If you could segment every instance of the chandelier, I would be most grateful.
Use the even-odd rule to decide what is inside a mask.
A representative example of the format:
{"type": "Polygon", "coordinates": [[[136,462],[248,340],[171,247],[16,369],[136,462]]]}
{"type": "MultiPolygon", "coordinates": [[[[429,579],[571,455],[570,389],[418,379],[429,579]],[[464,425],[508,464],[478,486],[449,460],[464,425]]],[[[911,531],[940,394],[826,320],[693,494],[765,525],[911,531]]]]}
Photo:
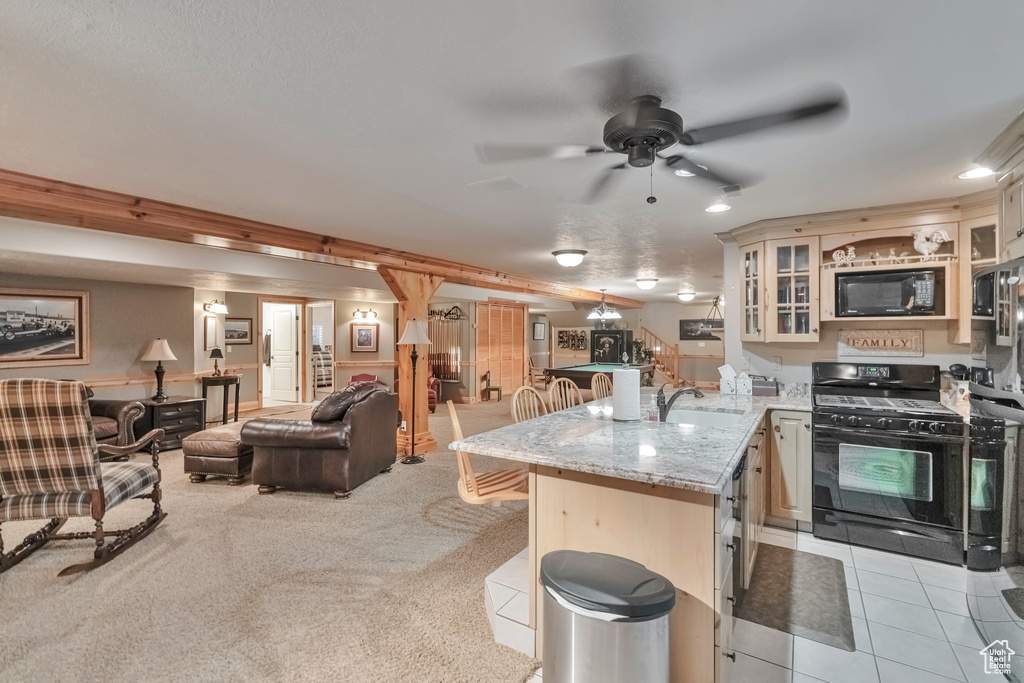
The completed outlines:
{"type": "Polygon", "coordinates": [[[601,289],[601,300],[599,305],[595,307],[587,317],[588,320],[610,320],[621,319],[622,316],[612,307],[607,305],[605,298],[605,289],[601,289]]]}
{"type": "Polygon", "coordinates": [[[724,320],[720,306],[724,302],[722,296],[716,296],[713,300],[711,308],[706,316],[701,322],[700,329],[703,331],[714,329],[721,329],[724,325],[724,320]]]}

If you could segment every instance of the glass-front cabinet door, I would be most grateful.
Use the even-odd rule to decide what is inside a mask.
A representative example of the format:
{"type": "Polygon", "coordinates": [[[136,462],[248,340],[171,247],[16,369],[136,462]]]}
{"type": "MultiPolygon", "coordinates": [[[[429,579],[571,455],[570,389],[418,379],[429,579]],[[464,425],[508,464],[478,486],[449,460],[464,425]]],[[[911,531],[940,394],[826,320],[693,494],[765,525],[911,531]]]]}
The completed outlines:
{"type": "Polygon", "coordinates": [[[760,242],[740,248],[741,258],[741,283],[742,289],[740,310],[741,314],[741,341],[765,341],[763,290],[765,286],[764,279],[764,243],[760,242]]]}
{"type": "Polygon", "coordinates": [[[766,341],[818,341],[820,321],[819,302],[819,274],[820,248],[818,236],[779,240],[771,240],[766,243],[767,259],[766,341]]]}

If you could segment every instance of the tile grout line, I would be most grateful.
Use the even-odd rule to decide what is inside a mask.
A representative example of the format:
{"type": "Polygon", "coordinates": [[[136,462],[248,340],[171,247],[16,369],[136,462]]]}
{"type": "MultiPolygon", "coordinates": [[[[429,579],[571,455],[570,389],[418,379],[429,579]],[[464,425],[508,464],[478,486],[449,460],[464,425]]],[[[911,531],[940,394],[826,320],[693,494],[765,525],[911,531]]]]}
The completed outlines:
{"type": "MultiPolygon", "coordinates": [[[[965,681],[970,681],[969,677],[960,660],[959,656],[957,656],[951,640],[949,639],[949,635],[941,621],[936,614],[936,620],[939,621],[939,625],[947,641],[965,681]]],[[[918,567],[911,561],[911,566],[921,585],[930,606],[932,606],[933,613],[941,611],[935,608],[930,595],[924,586],[929,584],[925,584],[918,572],[918,567]]],[[[964,593],[966,601],[966,576],[965,579],[965,591],[964,593]]]]}

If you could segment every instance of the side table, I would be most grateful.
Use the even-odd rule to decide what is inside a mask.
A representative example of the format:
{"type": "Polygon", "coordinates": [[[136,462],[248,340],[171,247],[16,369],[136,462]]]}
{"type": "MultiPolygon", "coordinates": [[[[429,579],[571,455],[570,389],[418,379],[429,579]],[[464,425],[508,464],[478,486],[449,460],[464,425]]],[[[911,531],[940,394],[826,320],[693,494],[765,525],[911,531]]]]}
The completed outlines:
{"type": "Polygon", "coordinates": [[[146,410],[135,425],[136,433],[143,434],[153,429],[163,429],[166,437],[158,443],[161,451],[180,448],[181,442],[185,437],[205,429],[205,413],[206,401],[202,398],[179,396],[171,396],[163,401],[156,401],[151,398],[139,400],[146,410]]]}
{"type": "Polygon", "coordinates": [[[234,406],[233,421],[238,422],[238,415],[241,375],[222,375],[220,376],[205,376],[201,377],[202,387],[202,398],[206,400],[209,387],[218,386],[222,387],[223,408],[222,409],[222,424],[228,424],[229,387],[234,385],[235,389],[234,394],[234,406]]]}

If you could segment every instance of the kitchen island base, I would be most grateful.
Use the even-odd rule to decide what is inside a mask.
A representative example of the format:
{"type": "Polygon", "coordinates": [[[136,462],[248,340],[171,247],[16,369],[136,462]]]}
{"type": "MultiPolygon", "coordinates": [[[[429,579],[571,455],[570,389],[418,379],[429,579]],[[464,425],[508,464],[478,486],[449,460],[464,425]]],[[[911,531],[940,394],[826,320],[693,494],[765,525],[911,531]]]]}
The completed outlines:
{"type": "Polygon", "coordinates": [[[722,536],[717,495],[536,465],[531,465],[529,519],[530,626],[536,630],[535,649],[537,658],[543,659],[543,589],[539,581],[540,557],[553,550],[564,549],[615,554],[638,562],[671,580],[677,590],[677,603],[671,618],[671,680],[675,683],[708,683],[725,680],[717,662],[732,662],[719,652],[725,652],[732,625],[716,623],[722,613],[731,621],[731,587],[723,589],[727,581],[731,584],[731,534],[722,536]]]}

